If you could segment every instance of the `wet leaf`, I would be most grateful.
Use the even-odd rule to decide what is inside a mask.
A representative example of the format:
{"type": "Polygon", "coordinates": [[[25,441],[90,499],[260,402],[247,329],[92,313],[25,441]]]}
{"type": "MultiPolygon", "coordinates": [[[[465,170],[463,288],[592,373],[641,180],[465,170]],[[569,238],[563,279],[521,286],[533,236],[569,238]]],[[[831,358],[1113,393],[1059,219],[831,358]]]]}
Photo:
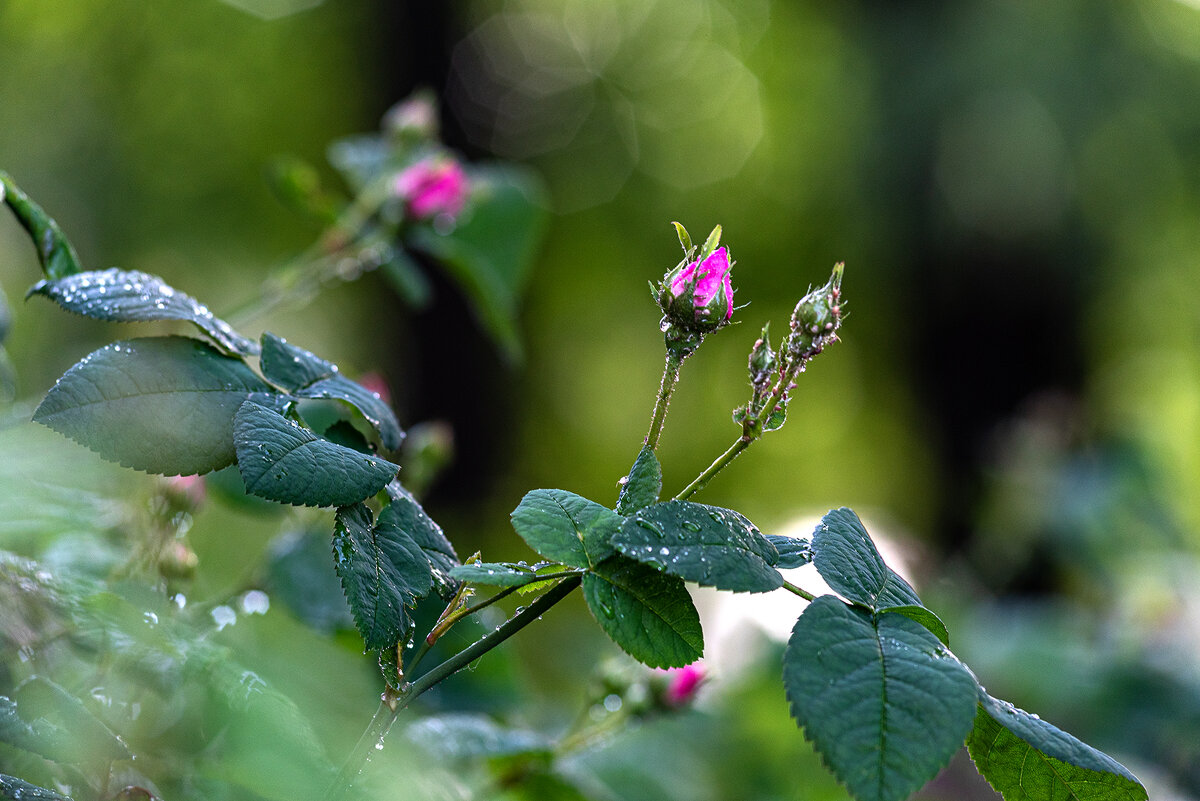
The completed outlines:
{"type": "Polygon", "coordinates": [[[968,670],[923,626],[901,615],[873,615],[829,595],[817,598],[805,610],[794,627],[784,658],[784,682],[792,713],[830,769],[859,801],[900,801],[916,791],[946,765],[971,729],[978,687],[968,670]]]}
{"type": "Polygon", "coordinates": [[[703,635],[698,614],[682,581],[627,558],[617,555],[601,563],[583,577],[583,593],[589,609],[601,627],[616,644],[636,659],[652,667],[683,667],[701,657],[703,650],[703,635]]]}
{"type": "Polygon", "coordinates": [[[974,728],[967,741],[968,750],[979,771],[1007,801],[1039,801],[1046,799],[1069,801],[1145,801],[1148,796],[1146,790],[1131,772],[1110,757],[1035,716],[981,692],[974,728]]]}
{"type": "Polygon", "coordinates": [[[683,501],[673,500],[646,508],[627,518],[613,542],[622,553],[656,569],[698,584],[736,592],[765,592],[781,587],[784,579],[772,566],[779,558],[775,548],[745,517],[731,510],[683,501]]]}
{"type": "Polygon", "coordinates": [[[617,514],[628,515],[653,504],[658,501],[662,486],[662,474],[661,467],[652,449],[645,445],[639,453],[629,473],[621,487],[616,508],[617,514]]]}
{"type": "Polygon", "coordinates": [[[272,500],[302,506],[348,506],[376,494],[392,480],[399,468],[390,462],[373,455],[361,453],[326,440],[275,411],[251,400],[245,402],[237,412],[234,430],[238,466],[248,492],[272,500]]]}
{"type": "Polygon", "coordinates": [[[886,565],[857,515],[852,510],[842,507],[825,515],[813,535],[812,544],[813,561],[819,573],[832,589],[847,599],[876,611],[889,606],[923,605],[910,585],[886,565]]]}
{"type": "Polygon", "coordinates": [[[163,320],[178,320],[193,323],[224,350],[232,354],[255,355],[260,351],[257,344],[235,332],[229,324],[218,318],[203,304],[168,285],[159,277],[145,273],[112,268],[107,270],[84,272],[56,279],[40,281],[29,290],[29,295],[39,294],[48,297],[70,312],[105,321],[128,322],[163,320]]]}
{"type": "Polygon", "coordinates": [[[393,525],[375,525],[370,511],[363,503],[338,509],[333,540],[335,566],[358,629],[368,649],[386,649],[408,639],[413,623],[407,608],[428,591],[433,582],[429,562],[419,545],[401,529],[393,525]]]}
{"type": "Polygon", "coordinates": [[[103,457],[131,468],[166,475],[202,474],[232,464],[236,457],[233,432],[235,413],[247,398],[268,409],[282,408],[288,401],[255,375],[240,359],[225,356],[205,343],[190,338],[170,336],[115,342],[85,357],[60,378],[35,412],[33,419],[99,453],[103,457]]]}
{"type": "Polygon", "coordinates": [[[812,549],[811,542],[805,538],[795,538],[779,535],[764,535],[769,542],[775,547],[778,557],[774,566],[780,569],[791,569],[803,566],[812,562],[812,549]]]}
{"type": "Polygon", "coordinates": [[[265,376],[271,381],[288,390],[298,397],[310,399],[331,399],[345,402],[357,409],[379,434],[384,447],[390,450],[398,448],[405,436],[392,410],[378,394],[341,375],[336,365],[269,333],[264,333],[262,340],[262,366],[265,376]]]}
{"type": "Polygon", "coordinates": [[[7,173],[0,171],[0,196],[32,239],[44,272],[49,279],[56,279],[77,273],[82,270],[78,256],[58,225],[37,203],[33,201],[15,184],[7,173]]]}
{"type": "Polygon", "coordinates": [[[72,801],[69,797],[50,790],[30,784],[22,780],[8,775],[0,774],[0,798],[7,799],[11,801],[72,801]]]}
{"type": "Polygon", "coordinates": [[[591,567],[614,553],[611,541],[625,519],[599,504],[567,491],[556,489],[539,489],[527,493],[511,515],[513,527],[532,549],[547,559],[578,567],[591,567]]]}

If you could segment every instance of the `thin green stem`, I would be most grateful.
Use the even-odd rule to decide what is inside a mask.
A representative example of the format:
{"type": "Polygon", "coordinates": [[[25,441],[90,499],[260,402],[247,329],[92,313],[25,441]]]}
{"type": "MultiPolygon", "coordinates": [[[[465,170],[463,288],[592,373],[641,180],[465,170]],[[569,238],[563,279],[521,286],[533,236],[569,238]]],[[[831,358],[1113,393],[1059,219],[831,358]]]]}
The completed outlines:
{"type": "Polygon", "coordinates": [[[401,712],[424,692],[465,667],[527,626],[568,595],[581,584],[582,578],[580,574],[572,574],[533,601],[529,607],[519,612],[491,632],[405,686],[400,693],[389,701],[387,695],[353,750],[333,783],[326,792],[324,801],[338,801],[351,797],[354,781],[360,776],[375,753],[382,748],[383,741],[401,712]]]}
{"type": "Polygon", "coordinates": [[[815,596],[803,589],[785,580],[782,585],[784,589],[810,602],[815,600],[815,596]]]}
{"type": "Polygon", "coordinates": [[[675,496],[674,500],[685,500],[706,487],[713,477],[740,455],[755,439],[742,436],[737,440],[707,468],[679,493],[675,496]]]}
{"type": "Polygon", "coordinates": [[[645,442],[652,452],[656,449],[660,438],[670,400],[678,381],[683,359],[668,349],[664,369],[651,423],[645,442]]]}
{"type": "MultiPolygon", "coordinates": [[[[475,604],[461,609],[446,616],[434,627],[426,638],[426,644],[431,645],[459,621],[534,583],[572,577],[581,575],[581,571],[575,570],[566,571],[546,574],[534,581],[519,585],[505,588],[491,596],[475,604]]],[[[415,660],[411,665],[415,666],[415,660]]]]}

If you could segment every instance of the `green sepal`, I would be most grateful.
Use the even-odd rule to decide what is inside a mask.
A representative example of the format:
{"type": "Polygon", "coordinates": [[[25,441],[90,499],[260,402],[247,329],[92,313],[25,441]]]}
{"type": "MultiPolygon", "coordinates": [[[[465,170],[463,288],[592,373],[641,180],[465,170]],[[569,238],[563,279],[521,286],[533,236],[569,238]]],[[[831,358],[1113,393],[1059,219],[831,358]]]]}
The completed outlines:
{"type": "Polygon", "coordinates": [[[674,226],[680,243],[685,255],[685,259],[690,259],[693,253],[694,249],[690,235],[684,226],[676,220],[671,223],[674,226]]]}
{"type": "Polygon", "coordinates": [[[701,249],[700,253],[696,261],[703,262],[718,248],[722,233],[722,227],[718,223],[710,233],[701,249]]]}

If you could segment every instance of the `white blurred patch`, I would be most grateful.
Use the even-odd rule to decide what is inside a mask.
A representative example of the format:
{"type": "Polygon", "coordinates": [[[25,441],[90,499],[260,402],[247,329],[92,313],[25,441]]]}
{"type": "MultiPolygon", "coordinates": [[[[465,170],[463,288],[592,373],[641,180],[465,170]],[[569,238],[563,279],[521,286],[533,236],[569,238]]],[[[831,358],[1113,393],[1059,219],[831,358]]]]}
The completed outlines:
{"type": "MultiPolygon", "coordinates": [[[[727,677],[737,674],[760,658],[764,642],[786,642],[797,619],[809,602],[783,589],[767,593],[732,593],[688,585],[700,614],[705,637],[704,660],[714,674],[727,677]]],[[[910,556],[898,538],[891,536],[869,514],[861,517],[885,563],[917,589],[911,573],[910,556]]],[[[787,581],[817,596],[833,593],[811,564],[800,568],[780,571],[787,581]]],[[[810,539],[821,518],[820,514],[799,516],[781,529],[764,532],[796,538],[810,539]]]]}

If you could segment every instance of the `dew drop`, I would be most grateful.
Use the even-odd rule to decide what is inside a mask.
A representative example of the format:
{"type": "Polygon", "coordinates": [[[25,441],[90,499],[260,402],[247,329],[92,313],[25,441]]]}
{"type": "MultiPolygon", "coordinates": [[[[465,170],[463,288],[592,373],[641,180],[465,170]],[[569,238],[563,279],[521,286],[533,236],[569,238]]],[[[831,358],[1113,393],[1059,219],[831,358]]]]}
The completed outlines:
{"type": "Polygon", "coordinates": [[[701,526],[693,521],[688,521],[686,520],[681,523],[682,528],[693,533],[701,531],[701,526]]]}

